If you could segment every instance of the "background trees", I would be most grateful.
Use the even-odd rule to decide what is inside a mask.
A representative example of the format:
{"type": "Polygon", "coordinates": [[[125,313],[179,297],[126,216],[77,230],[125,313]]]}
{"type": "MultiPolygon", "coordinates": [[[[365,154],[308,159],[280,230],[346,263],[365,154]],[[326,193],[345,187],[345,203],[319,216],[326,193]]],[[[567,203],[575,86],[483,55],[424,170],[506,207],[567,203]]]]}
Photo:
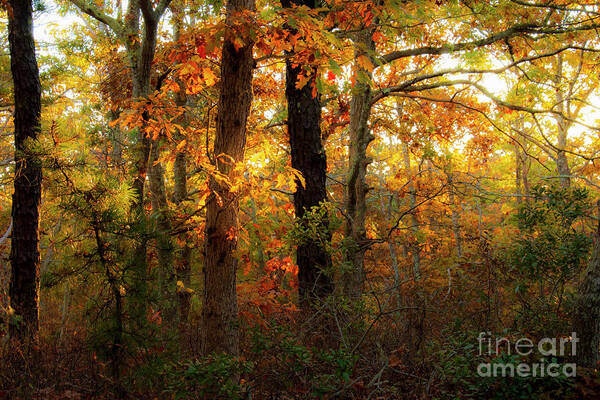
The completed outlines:
{"type": "MultiPolygon", "coordinates": [[[[499,380],[478,381],[476,342],[480,330],[517,336],[569,336],[575,324],[589,332],[587,365],[593,365],[596,318],[593,312],[596,218],[592,205],[597,196],[598,8],[585,2],[455,1],[376,2],[370,1],[285,2],[109,1],[72,1],[46,5],[61,24],[47,30],[39,44],[42,116],[36,149],[45,171],[40,223],[41,283],[41,353],[27,362],[42,366],[23,374],[7,362],[0,373],[1,386],[22,397],[71,391],[108,397],[176,395],[236,398],[251,390],[255,397],[391,397],[395,392],[414,397],[509,397],[522,391],[542,396],[584,387],[579,380],[519,381],[509,387],[499,380]],[[59,367],[47,378],[49,365],[75,365],[76,373],[66,376],[59,367]],[[76,389],[65,387],[75,376],[82,378],[76,389]]],[[[2,113],[0,183],[6,188],[19,180],[18,158],[11,157],[12,131],[18,132],[17,87],[10,84],[7,58],[0,62],[2,113]],[[13,90],[16,96],[14,124],[9,118],[13,90]]],[[[0,234],[11,224],[11,198],[0,193],[0,234]]],[[[3,257],[19,238],[14,214],[12,236],[0,236],[3,257]]]]}

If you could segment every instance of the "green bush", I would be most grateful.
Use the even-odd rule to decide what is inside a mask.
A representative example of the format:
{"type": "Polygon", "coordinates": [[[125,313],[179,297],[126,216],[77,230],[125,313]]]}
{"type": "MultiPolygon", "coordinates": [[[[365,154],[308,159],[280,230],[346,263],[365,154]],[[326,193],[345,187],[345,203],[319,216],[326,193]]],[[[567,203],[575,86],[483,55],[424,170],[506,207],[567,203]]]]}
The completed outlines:
{"type": "Polygon", "coordinates": [[[175,364],[165,373],[169,383],[166,392],[170,394],[174,394],[176,399],[219,398],[233,400],[244,398],[248,390],[239,377],[250,373],[254,367],[251,362],[238,359],[225,354],[214,354],[202,359],[175,364]]]}

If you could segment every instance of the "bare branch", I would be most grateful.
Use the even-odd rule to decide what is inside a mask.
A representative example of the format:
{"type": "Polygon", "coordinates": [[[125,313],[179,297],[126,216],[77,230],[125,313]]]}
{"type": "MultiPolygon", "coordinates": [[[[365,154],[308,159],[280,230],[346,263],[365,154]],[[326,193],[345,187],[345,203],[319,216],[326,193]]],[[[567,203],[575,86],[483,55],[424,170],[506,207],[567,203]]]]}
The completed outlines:
{"type": "Polygon", "coordinates": [[[11,218],[9,226],[6,231],[2,237],[0,237],[0,244],[1,246],[4,242],[9,236],[11,232],[12,228],[13,222],[12,218],[11,218]]]}

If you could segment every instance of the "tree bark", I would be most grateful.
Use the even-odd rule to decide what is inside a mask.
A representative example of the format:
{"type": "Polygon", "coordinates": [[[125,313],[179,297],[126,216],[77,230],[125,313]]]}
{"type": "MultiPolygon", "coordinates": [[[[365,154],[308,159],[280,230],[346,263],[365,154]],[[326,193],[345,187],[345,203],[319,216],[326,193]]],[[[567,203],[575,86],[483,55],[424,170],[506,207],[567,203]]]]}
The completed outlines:
{"type": "MultiPolygon", "coordinates": [[[[191,285],[191,264],[192,248],[188,245],[185,232],[180,239],[184,243],[178,251],[176,260],[177,270],[177,279],[181,281],[184,287],[178,290],[179,314],[179,318],[182,330],[188,317],[190,308],[190,303],[192,292],[188,291],[191,285]]],[[[173,202],[179,206],[188,197],[187,180],[187,146],[176,153],[173,170],[174,187],[173,196],[173,202]]],[[[183,22],[184,9],[181,9],[183,5],[172,6],[171,8],[173,15],[174,35],[175,43],[180,40],[183,22]]],[[[178,107],[186,107],[188,99],[185,90],[185,82],[177,80],[180,89],[175,95],[175,102],[178,107]]],[[[177,121],[182,127],[187,128],[188,124],[187,109],[177,121]]],[[[176,137],[180,140],[185,139],[181,134],[176,137]]]]}
{"type": "Polygon", "coordinates": [[[417,215],[417,209],[416,211],[417,204],[416,191],[413,182],[413,176],[408,145],[406,142],[403,142],[404,167],[406,172],[406,176],[408,180],[408,189],[410,194],[409,199],[409,206],[411,210],[410,214],[411,216],[411,231],[413,234],[413,238],[414,242],[410,244],[412,255],[413,271],[413,276],[416,281],[420,279],[421,262],[419,245],[417,241],[420,224],[417,215]]]}
{"type": "Polygon", "coordinates": [[[21,320],[10,324],[9,334],[21,340],[36,339],[39,327],[38,314],[39,278],[40,255],[39,248],[39,212],[41,197],[42,165],[35,147],[41,128],[41,88],[35,52],[35,44],[33,35],[32,4],[27,0],[9,0],[9,40],[11,60],[11,69],[14,87],[15,111],[14,115],[15,143],[15,173],[12,212],[13,225],[10,256],[12,273],[9,289],[10,303],[16,315],[21,320]]]}
{"type": "MultiPolygon", "coordinates": [[[[137,196],[132,205],[132,212],[134,221],[141,233],[140,239],[135,249],[131,264],[133,276],[132,292],[136,293],[130,300],[131,312],[134,321],[140,322],[144,320],[147,304],[147,270],[148,260],[147,248],[148,236],[146,231],[147,215],[144,208],[145,194],[145,185],[148,173],[151,181],[153,175],[162,179],[162,168],[153,174],[150,162],[151,158],[152,147],[158,145],[146,134],[146,127],[150,117],[146,111],[142,114],[143,122],[138,132],[138,138],[132,149],[134,156],[134,170],[135,178],[132,186],[137,196]]],[[[146,99],[151,93],[151,78],[152,68],[156,47],[158,23],[170,0],[161,1],[155,10],[149,0],[129,0],[127,15],[124,20],[124,29],[126,33],[125,46],[130,64],[130,72],[132,79],[132,95],[134,99],[146,99]],[[140,13],[143,23],[140,28],[140,13]]],[[[162,191],[159,197],[164,197],[164,184],[160,187],[160,182],[153,181],[149,185],[155,185],[154,189],[158,192],[162,191]]],[[[164,248],[168,247],[163,243],[159,243],[161,253],[160,257],[164,257],[164,248]]],[[[164,230],[168,221],[164,219],[159,224],[164,230]]],[[[166,199],[157,201],[153,206],[158,208],[158,201],[166,205],[166,199]]],[[[159,263],[164,267],[165,260],[160,258],[159,263]]]]}
{"type": "Polygon", "coordinates": [[[522,158],[521,154],[521,150],[518,143],[514,143],[515,159],[515,187],[517,199],[517,204],[521,205],[523,201],[523,171],[521,158],[522,158]]]}
{"type": "MultiPolygon", "coordinates": [[[[391,265],[394,281],[393,289],[396,293],[396,306],[399,311],[402,307],[402,297],[400,273],[400,269],[396,247],[395,239],[391,237],[387,241],[391,260],[391,265]]],[[[380,202],[382,213],[385,210],[387,220],[390,225],[393,223],[393,208],[395,195],[390,192],[387,207],[385,204],[384,195],[380,195],[380,202]]]]}
{"type": "Polygon", "coordinates": [[[460,216],[458,210],[458,205],[456,202],[455,195],[456,187],[455,189],[454,175],[452,171],[450,171],[447,176],[449,188],[449,192],[448,193],[451,210],[451,218],[453,233],[455,241],[456,256],[460,260],[463,255],[463,251],[462,236],[460,230],[460,216]]]}
{"type": "MultiPolygon", "coordinates": [[[[291,152],[292,167],[301,172],[305,182],[304,186],[298,181],[294,197],[295,216],[298,224],[305,224],[304,215],[327,200],[326,181],[327,161],[321,133],[321,105],[319,96],[312,96],[317,70],[312,70],[312,75],[303,88],[295,87],[303,67],[295,64],[289,57],[286,61],[286,97],[288,105],[288,118],[287,123],[291,152]]],[[[333,282],[331,278],[331,257],[326,250],[324,242],[330,242],[331,236],[328,226],[328,218],[326,214],[316,223],[323,235],[319,238],[303,238],[302,242],[297,246],[296,261],[299,271],[299,296],[301,306],[307,308],[312,303],[326,297],[333,292],[333,282]]],[[[317,5],[315,0],[282,0],[283,7],[290,8],[294,5],[315,8],[317,5]]]]}
{"type": "Polygon", "coordinates": [[[151,196],[151,202],[157,229],[156,239],[158,254],[158,279],[160,299],[160,304],[163,317],[167,323],[171,323],[175,321],[177,315],[176,308],[177,286],[176,272],[174,266],[174,246],[170,236],[171,225],[164,179],[164,171],[161,163],[158,161],[160,152],[159,145],[159,140],[152,142],[149,184],[151,196]]]}
{"type": "MultiPolygon", "coordinates": [[[[582,281],[579,286],[578,295],[575,301],[575,306],[573,322],[573,329],[580,339],[575,356],[578,367],[596,368],[599,360],[600,332],[600,220],[595,234],[594,243],[590,260],[582,281]]],[[[598,212],[598,216],[600,219],[600,200],[597,204],[598,212]]]]}
{"type": "MultiPolygon", "coordinates": [[[[238,261],[235,256],[237,245],[238,215],[238,194],[230,191],[230,186],[211,177],[208,183],[212,193],[208,200],[205,233],[204,293],[202,339],[202,349],[205,354],[213,352],[239,355],[238,310],[236,288],[236,277],[238,261]]],[[[226,37],[223,45],[221,64],[221,91],[218,103],[214,149],[216,168],[231,181],[240,178],[234,174],[234,164],[243,160],[246,137],[246,124],[252,101],[252,78],[254,63],[252,51],[255,43],[248,41],[237,50],[231,38],[226,37]]],[[[255,10],[255,0],[230,0],[227,4],[226,24],[230,25],[237,14],[246,10],[255,10]]]]}
{"type": "MultiPolygon", "coordinates": [[[[344,275],[344,294],[352,299],[360,297],[365,279],[364,260],[367,245],[365,224],[367,211],[366,200],[368,189],[366,182],[367,167],[371,161],[367,155],[367,147],[374,138],[371,134],[368,124],[371,108],[371,89],[370,82],[364,82],[357,78],[353,93],[350,111],[350,125],[349,166],[346,181],[345,203],[346,213],[346,219],[345,236],[347,240],[346,256],[346,262],[351,269],[344,275]]],[[[356,34],[355,47],[355,76],[365,76],[371,79],[371,72],[363,67],[358,61],[359,57],[369,57],[375,51],[375,44],[372,38],[372,29],[364,29],[356,34]]]]}
{"type": "Polygon", "coordinates": [[[555,75],[553,81],[555,87],[557,112],[558,110],[559,114],[553,114],[557,124],[558,141],[556,159],[557,173],[558,171],[560,185],[565,188],[569,187],[571,183],[571,174],[565,150],[567,147],[567,137],[568,131],[572,123],[565,120],[564,116],[566,111],[567,112],[571,111],[565,107],[565,100],[561,85],[563,78],[563,59],[562,54],[558,54],[555,59],[555,75]]]}
{"type": "MultiPolygon", "coordinates": [[[[185,232],[180,239],[184,243],[178,251],[176,260],[177,270],[176,268],[177,279],[183,283],[183,287],[178,291],[179,313],[180,322],[185,322],[188,318],[190,307],[191,292],[188,290],[191,285],[191,263],[192,249],[188,243],[185,232]]],[[[176,154],[173,170],[174,180],[173,202],[179,206],[185,200],[188,195],[187,184],[187,155],[184,149],[176,154]]],[[[187,101],[182,85],[180,85],[181,89],[176,98],[177,105],[183,107],[187,101]]],[[[187,116],[183,114],[180,122],[182,126],[187,126],[187,116]]]]}

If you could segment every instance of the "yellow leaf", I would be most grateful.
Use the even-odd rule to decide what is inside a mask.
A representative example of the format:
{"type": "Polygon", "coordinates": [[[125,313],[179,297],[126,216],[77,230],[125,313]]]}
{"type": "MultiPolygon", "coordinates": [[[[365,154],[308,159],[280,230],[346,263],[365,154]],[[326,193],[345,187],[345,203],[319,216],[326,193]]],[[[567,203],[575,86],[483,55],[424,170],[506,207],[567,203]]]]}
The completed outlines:
{"type": "Polygon", "coordinates": [[[286,184],[286,178],[282,175],[284,174],[280,174],[276,176],[278,177],[277,178],[276,187],[279,188],[283,188],[286,184]]]}
{"type": "Polygon", "coordinates": [[[296,178],[300,183],[303,188],[305,188],[305,180],[301,172],[295,169],[291,168],[292,173],[294,174],[296,178]]]}
{"type": "Polygon", "coordinates": [[[358,57],[357,62],[360,67],[369,72],[373,71],[374,67],[374,66],[370,59],[366,56],[363,55],[358,57]]]}
{"type": "Polygon", "coordinates": [[[216,83],[217,79],[217,78],[212,69],[208,68],[203,68],[203,77],[205,82],[207,86],[212,86],[216,83]]]}
{"type": "Polygon", "coordinates": [[[183,140],[177,145],[176,150],[177,151],[179,151],[183,149],[183,148],[186,144],[186,140],[185,139],[183,140]]]}

